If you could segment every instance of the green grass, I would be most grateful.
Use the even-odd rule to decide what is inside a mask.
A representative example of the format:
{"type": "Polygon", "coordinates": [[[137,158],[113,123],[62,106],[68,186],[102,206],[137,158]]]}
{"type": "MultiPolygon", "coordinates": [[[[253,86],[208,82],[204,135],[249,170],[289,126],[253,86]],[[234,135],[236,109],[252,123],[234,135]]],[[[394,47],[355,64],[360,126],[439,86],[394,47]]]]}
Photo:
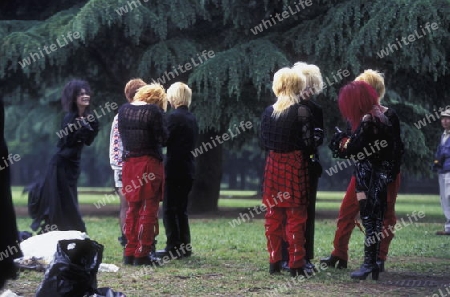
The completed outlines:
{"type": "MultiPolygon", "coordinates": [[[[105,245],[104,263],[113,263],[121,267],[118,273],[98,273],[99,287],[106,286],[125,293],[130,297],[140,296],[266,296],[290,280],[287,275],[268,277],[268,256],[265,247],[266,243],[263,220],[254,220],[232,228],[229,223],[231,219],[199,219],[191,220],[192,239],[195,254],[190,258],[171,262],[153,272],[145,271],[138,267],[124,267],[121,263],[122,252],[116,238],[118,234],[117,219],[109,217],[86,217],[86,224],[91,238],[105,245]]],[[[446,280],[449,272],[447,263],[450,238],[434,236],[434,231],[439,228],[440,224],[422,223],[415,226],[409,226],[398,231],[391,246],[390,259],[386,266],[388,271],[382,274],[378,283],[370,280],[363,282],[352,281],[348,275],[351,269],[342,270],[326,269],[307,280],[288,289],[285,293],[295,296],[424,296],[438,290],[430,287],[399,287],[388,285],[406,279],[425,279],[429,277],[436,280],[446,280]]],[[[316,231],[315,252],[317,258],[328,255],[332,249],[331,242],[336,228],[333,220],[317,221],[316,231]]],[[[32,296],[44,273],[28,272],[21,275],[20,279],[10,284],[15,292],[20,292],[25,296],[32,296]]],[[[355,269],[361,262],[363,234],[355,229],[349,248],[350,261],[348,266],[355,269]]],[[[158,248],[164,247],[165,238],[163,226],[161,221],[158,248]]],[[[29,219],[21,217],[18,221],[20,229],[26,229],[29,223],[29,219]]]]}
{"type": "MultiPolygon", "coordinates": [[[[118,273],[98,273],[99,287],[110,287],[115,290],[124,292],[129,297],[156,296],[270,296],[285,285],[286,289],[279,295],[306,296],[421,296],[438,294],[442,286],[449,283],[448,252],[450,248],[450,237],[434,235],[435,231],[442,229],[443,216],[438,195],[399,195],[397,203],[397,217],[408,222],[408,216],[414,211],[423,211],[426,216],[415,224],[408,225],[397,231],[391,245],[385,273],[381,274],[380,281],[352,281],[348,274],[362,262],[363,234],[358,229],[354,230],[349,247],[349,269],[337,270],[330,268],[322,270],[314,276],[300,283],[292,283],[286,273],[280,276],[268,276],[268,257],[264,232],[264,220],[256,219],[231,227],[230,222],[238,217],[238,212],[230,218],[210,219],[191,219],[191,230],[194,253],[191,258],[173,261],[154,271],[146,271],[138,267],[126,267],[121,264],[122,250],[117,241],[119,230],[116,217],[84,217],[91,238],[105,245],[104,263],[114,263],[121,268],[118,273]],[[409,286],[404,284],[410,281],[432,281],[435,285],[409,286]]],[[[315,258],[312,262],[317,264],[319,258],[330,254],[336,226],[334,218],[316,221],[315,244],[315,258]]],[[[43,273],[33,272],[21,273],[19,280],[9,283],[10,289],[24,297],[33,296],[36,289],[43,278],[43,273]]],[[[344,192],[319,192],[317,207],[318,213],[338,210],[344,192]]],[[[234,199],[230,193],[222,194],[224,198],[219,200],[219,207],[245,208],[260,205],[260,199],[234,199]]],[[[81,203],[93,203],[99,199],[99,195],[81,195],[80,199],[81,203]]],[[[164,229],[161,221],[157,248],[163,248],[165,241],[164,229]]],[[[22,217],[17,219],[21,230],[29,230],[30,219],[22,217]]],[[[15,203],[27,199],[18,197],[16,188],[14,194],[15,203]]],[[[235,193],[240,196],[246,193],[235,193]]]]}

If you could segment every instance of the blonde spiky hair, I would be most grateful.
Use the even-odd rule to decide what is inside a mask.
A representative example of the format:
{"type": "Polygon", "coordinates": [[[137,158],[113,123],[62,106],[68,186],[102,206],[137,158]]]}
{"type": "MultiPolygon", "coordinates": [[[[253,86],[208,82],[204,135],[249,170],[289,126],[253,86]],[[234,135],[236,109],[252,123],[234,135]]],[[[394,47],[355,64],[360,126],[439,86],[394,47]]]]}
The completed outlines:
{"type": "Polygon", "coordinates": [[[322,75],[318,66],[312,64],[308,64],[303,62],[296,62],[292,68],[298,72],[303,74],[306,78],[306,93],[302,94],[303,98],[307,98],[311,95],[318,94],[322,92],[323,88],[323,80],[322,75]]]}
{"type": "Polygon", "coordinates": [[[157,105],[165,111],[167,110],[167,96],[165,92],[165,90],[161,84],[157,83],[151,83],[151,84],[143,86],[144,87],[139,88],[134,98],[134,101],[140,101],[145,102],[149,104],[153,104],[157,105]]]}
{"type": "Polygon", "coordinates": [[[356,76],[355,81],[364,81],[373,87],[377,92],[379,97],[378,98],[378,102],[383,98],[385,94],[385,90],[384,77],[382,73],[375,70],[369,69],[367,69],[357,77],[356,76]]]}
{"type": "Polygon", "coordinates": [[[298,95],[305,89],[306,81],[306,77],[294,70],[286,67],[279,70],[274,74],[272,89],[274,93],[277,97],[277,101],[273,106],[274,110],[272,116],[276,118],[280,116],[287,108],[294,104],[299,102],[299,98],[298,95]]]}

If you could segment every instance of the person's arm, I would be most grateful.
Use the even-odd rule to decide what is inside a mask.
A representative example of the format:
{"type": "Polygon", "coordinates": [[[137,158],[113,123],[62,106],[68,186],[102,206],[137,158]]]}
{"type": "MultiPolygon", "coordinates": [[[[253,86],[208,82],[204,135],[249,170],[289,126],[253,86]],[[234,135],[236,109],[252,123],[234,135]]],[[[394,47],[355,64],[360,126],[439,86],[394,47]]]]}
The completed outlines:
{"type": "Polygon", "coordinates": [[[4,99],[0,98],[0,140],[1,142],[4,138],[4,105],[3,100],[4,99]]]}
{"type": "Polygon", "coordinates": [[[86,134],[85,135],[84,145],[90,146],[93,142],[98,133],[99,129],[99,124],[98,120],[94,115],[94,120],[90,122],[87,122],[87,125],[83,125],[82,129],[82,133],[86,134]]]}
{"type": "Polygon", "coordinates": [[[111,128],[110,138],[109,155],[111,168],[114,170],[119,170],[122,166],[122,157],[123,149],[122,142],[118,128],[118,116],[116,115],[112,123],[111,128]]]}
{"type": "Polygon", "coordinates": [[[314,152],[315,147],[314,132],[314,125],[313,121],[312,114],[309,108],[303,105],[298,108],[298,117],[301,127],[301,140],[302,144],[301,146],[303,151],[308,155],[314,152]]]}
{"type": "Polygon", "coordinates": [[[166,146],[168,137],[167,125],[166,121],[165,116],[163,113],[162,109],[161,109],[155,105],[152,105],[154,106],[150,106],[151,110],[149,113],[149,117],[150,119],[149,124],[155,138],[159,145],[166,146]]]}
{"type": "Polygon", "coordinates": [[[316,148],[323,144],[324,134],[323,109],[322,111],[322,109],[318,104],[312,101],[310,101],[314,104],[315,108],[315,112],[313,113],[314,127],[314,136],[315,144],[316,148]]]}
{"type": "Polygon", "coordinates": [[[80,143],[80,142],[85,144],[90,145],[98,132],[98,121],[94,118],[93,122],[89,123],[85,117],[84,120],[76,119],[76,115],[73,113],[67,113],[62,120],[61,129],[59,133],[60,139],[58,143],[58,147],[66,146],[67,147],[72,147],[80,143]]]}
{"type": "Polygon", "coordinates": [[[174,140],[174,132],[176,129],[177,125],[177,121],[176,116],[172,113],[165,116],[167,125],[167,132],[168,134],[166,144],[168,146],[170,146],[174,140]]]}
{"type": "Polygon", "coordinates": [[[344,156],[349,157],[352,155],[357,156],[358,153],[363,152],[364,148],[368,147],[371,140],[371,136],[375,128],[375,124],[372,120],[371,115],[366,115],[363,119],[359,126],[355,131],[350,137],[343,137],[339,143],[339,150],[344,156]]]}
{"type": "Polygon", "coordinates": [[[393,114],[393,115],[390,119],[393,131],[393,154],[394,158],[393,162],[392,179],[395,179],[397,174],[400,172],[400,168],[402,163],[402,158],[404,154],[404,145],[402,140],[401,137],[400,122],[398,116],[394,110],[390,110],[393,114]]]}

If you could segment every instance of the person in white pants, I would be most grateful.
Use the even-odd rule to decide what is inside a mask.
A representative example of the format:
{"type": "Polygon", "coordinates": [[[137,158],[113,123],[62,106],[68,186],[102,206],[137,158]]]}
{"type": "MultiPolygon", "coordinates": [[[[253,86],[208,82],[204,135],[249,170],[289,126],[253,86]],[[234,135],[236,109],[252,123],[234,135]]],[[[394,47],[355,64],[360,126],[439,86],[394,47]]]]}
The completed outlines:
{"type": "Polygon", "coordinates": [[[438,172],[439,176],[439,184],[441,204],[446,220],[443,231],[437,231],[436,234],[439,235],[450,235],[450,136],[450,109],[445,109],[441,114],[441,123],[444,130],[439,144],[436,151],[434,164],[433,166],[434,170],[438,172]]]}

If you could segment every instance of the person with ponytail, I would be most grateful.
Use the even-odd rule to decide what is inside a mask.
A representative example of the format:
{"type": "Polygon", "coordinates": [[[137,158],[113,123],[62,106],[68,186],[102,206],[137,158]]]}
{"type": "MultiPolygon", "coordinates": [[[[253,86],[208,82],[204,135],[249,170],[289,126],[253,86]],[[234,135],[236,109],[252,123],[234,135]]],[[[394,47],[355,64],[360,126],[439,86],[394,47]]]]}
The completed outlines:
{"type": "Polygon", "coordinates": [[[264,179],[262,187],[263,203],[267,209],[265,216],[265,233],[267,240],[267,247],[269,254],[269,274],[281,273],[282,247],[283,238],[288,242],[289,264],[291,277],[313,273],[306,265],[305,258],[305,230],[307,215],[307,207],[309,200],[309,184],[308,157],[314,150],[314,127],[312,121],[312,114],[307,106],[300,104],[300,98],[298,94],[302,93],[306,85],[306,77],[289,68],[282,68],[274,74],[272,90],[277,98],[276,102],[265,109],[262,116],[261,127],[261,142],[266,152],[264,179]]]}

